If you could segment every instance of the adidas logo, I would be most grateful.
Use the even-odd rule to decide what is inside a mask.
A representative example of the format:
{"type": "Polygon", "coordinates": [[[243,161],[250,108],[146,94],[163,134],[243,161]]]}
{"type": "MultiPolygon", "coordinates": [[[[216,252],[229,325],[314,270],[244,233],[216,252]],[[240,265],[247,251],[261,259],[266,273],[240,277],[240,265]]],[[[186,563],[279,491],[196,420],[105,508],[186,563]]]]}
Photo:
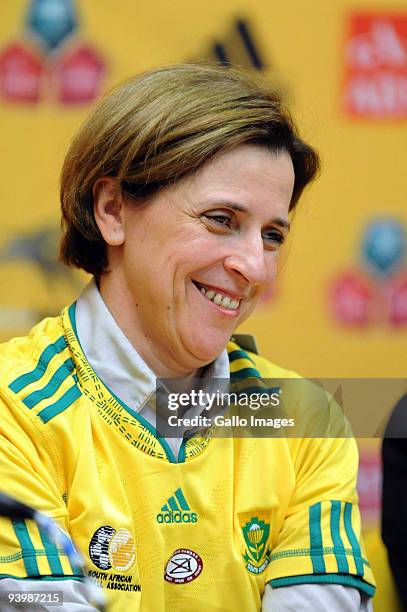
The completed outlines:
{"type": "Polygon", "coordinates": [[[168,498],[167,503],[162,506],[161,511],[157,516],[156,519],[158,523],[172,524],[189,523],[196,523],[198,520],[198,515],[194,512],[192,512],[182,492],[181,488],[178,488],[172,496],[168,498]]]}

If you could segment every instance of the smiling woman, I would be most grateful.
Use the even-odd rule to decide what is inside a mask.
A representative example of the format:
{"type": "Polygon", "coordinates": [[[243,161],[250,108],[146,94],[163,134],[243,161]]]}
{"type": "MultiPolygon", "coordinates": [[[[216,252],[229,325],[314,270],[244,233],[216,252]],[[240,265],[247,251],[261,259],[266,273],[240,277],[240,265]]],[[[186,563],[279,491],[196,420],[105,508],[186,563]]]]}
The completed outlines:
{"type": "MultiPolygon", "coordinates": [[[[264,391],[267,380],[298,377],[246,349],[233,335],[275,278],[279,251],[290,229],[289,217],[307,184],[315,178],[319,168],[318,154],[302,140],[280,98],[265,84],[239,71],[207,65],[179,65],[142,74],[121,85],[102,100],[80,130],[69,149],[62,172],[61,195],[63,220],[62,259],[94,276],[77,301],[58,317],[41,322],[26,338],[14,340],[0,348],[1,479],[10,494],[56,519],[85,555],[88,572],[105,587],[113,610],[169,611],[254,610],[350,611],[366,609],[375,587],[360,541],[360,521],[356,495],[357,451],[353,439],[219,438],[206,422],[207,406],[191,402],[173,417],[177,432],[166,436],[155,391],[157,378],[169,378],[168,387],[192,377],[213,391],[214,379],[250,381],[250,390],[264,391]],[[186,430],[194,420],[205,424],[206,430],[186,430]]],[[[83,585],[66,558],[30,523],[2,520],[0,532],[0,573],[4,590],[35,590],[39,578],[43,589],[63,590],[67,603],[91,611],[83,585]]]]}
{"type": "Polygon", "coordinates": [[[215,359],[225,347],[233,331],[252,311],[261,295],[269,286],[275,276],[277,254],[287,232],[289,210],[294,208],[304,188],[315,176],[318,169],[318,155],[298,137],[291,119],[278,96],[265,85],[239,72],[208,66],[185,65],[159,70],[131,80],[119,87],[101,103],[76,137],[67,156],[62,174],[61,196],[65,227],[62,251],[64,261],[96,274],[101,294],[119,325],[143,359],[159,377],[187,375],[215,359]],[[197,288],[206,292],[197,294],[197,288]]]}
{"type": "Polygon", "coordinates": [[[103,177],[95,183],[95,219],[107,247],[109,267],[99,278],[100,292],[117,322],[143,359],[159,377],[186,376],[214,360],[224,349],[235,328],[251,313],[261,295],[270,285],[275,275],[278,251],[287,233],[288,213],[294,182],[293,164],[288,153],[273,153],[257,145],[241,145],[232,151],[219,154],[191,176],[187,176],[150,197],[149,203],[144,207],[135,206],[134,201],[116,193],[116,182],[114,178],[103,177]]]}

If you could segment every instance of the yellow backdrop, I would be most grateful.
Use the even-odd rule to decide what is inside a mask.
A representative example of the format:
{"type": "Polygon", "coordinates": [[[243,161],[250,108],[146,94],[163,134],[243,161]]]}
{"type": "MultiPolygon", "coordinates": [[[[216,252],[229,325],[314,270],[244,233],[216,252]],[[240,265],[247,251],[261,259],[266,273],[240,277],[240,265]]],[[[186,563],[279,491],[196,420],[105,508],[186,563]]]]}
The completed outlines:
{"type": "MultiPolygon", "coordinates": [[[[345,48],[349,26],[356,14],[369,15],[375,13],[388,24],[396,13],[407,19],[405,3],[378,0],[286,0],[282,2],[239,0],[189,2],[185,0],[138,2],[131,0],[82,0],[76,3],[77,29],[60,48],[48,56],[48,70],[75,46],[86,43],[107,65],[102,90],[139,71],[168,63],[214,56],[215,42],[234,62],[252,63],[236,24],[240,18],[250,30],[250,38],[264,65],[263,71],[283,88],[301,128],[302,135],[319,149],[324,163],[321,179],[306,195],[299,209],[273,298],[263,303],[242,331],[255,332],[262,354],[309,377],[404,377],[407,352],[407,326],[392,327],[382,313],[368,327],[347,328],[334,321],[329,311],[329,287],[338,273],[360,268],[360,244],[365,224],[380,216],[396,217],[407,227],[407,181],[405,147],[407,134],[406,113],[387,117],[351,116],[342,100],[347,58],[345,48]]],[[[64,303],[73,300],[85,279],[80,275],[65,274],[54,262],[58,224],[58,173],[70,139],[92,104],[60,104],[51,85],[45,87],[37,104],[0,101],[1,140],[0,225],[0,340],[24,332],[43,315],[56,313],[64,303]]],[[[27,0],[0,3],[0,54],[13,42],[38,49],[24,27],[29,5],[27,0]]],[[[368,444],[361,450],[377,456],[378,444],[368,444]]],[[[384,552],[375,545],[375,557],[383,568],[384,552]]],[[[385,598],[388,611],[391,599],[386,578],[385,598]]]]}

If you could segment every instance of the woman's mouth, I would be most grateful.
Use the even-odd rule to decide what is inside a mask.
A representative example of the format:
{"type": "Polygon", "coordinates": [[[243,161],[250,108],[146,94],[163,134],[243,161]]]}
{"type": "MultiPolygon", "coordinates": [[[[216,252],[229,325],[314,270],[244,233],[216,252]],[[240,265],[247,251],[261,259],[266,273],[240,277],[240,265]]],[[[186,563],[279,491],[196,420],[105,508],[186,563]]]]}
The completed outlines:
{"type": "Polygon", "coordinates": [[[231,311],[237,311],[240,305],[241,300],[233,298],[219,290],[208,287],[194,280],[193,282],[203,296],[208,300],[212,302],[218,306],[224,309],[231,311]]]}

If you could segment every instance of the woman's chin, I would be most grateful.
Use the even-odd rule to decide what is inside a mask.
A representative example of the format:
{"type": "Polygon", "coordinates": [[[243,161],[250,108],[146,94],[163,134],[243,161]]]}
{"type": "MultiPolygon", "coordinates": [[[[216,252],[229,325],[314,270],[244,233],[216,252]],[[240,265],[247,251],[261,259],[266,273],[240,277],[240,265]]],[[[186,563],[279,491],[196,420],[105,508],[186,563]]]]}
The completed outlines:
{"type": "Polygon", "coordinates": [[[190,351],[195,357],[198,360],[204,365],[211,363],[220,355],[225,348],[230,338],[229,334],[222,335],[217,330],[216,334],[207,333],[209,334],[191,334],[188,339],[187,345],[190,349],[190,351]]]}

